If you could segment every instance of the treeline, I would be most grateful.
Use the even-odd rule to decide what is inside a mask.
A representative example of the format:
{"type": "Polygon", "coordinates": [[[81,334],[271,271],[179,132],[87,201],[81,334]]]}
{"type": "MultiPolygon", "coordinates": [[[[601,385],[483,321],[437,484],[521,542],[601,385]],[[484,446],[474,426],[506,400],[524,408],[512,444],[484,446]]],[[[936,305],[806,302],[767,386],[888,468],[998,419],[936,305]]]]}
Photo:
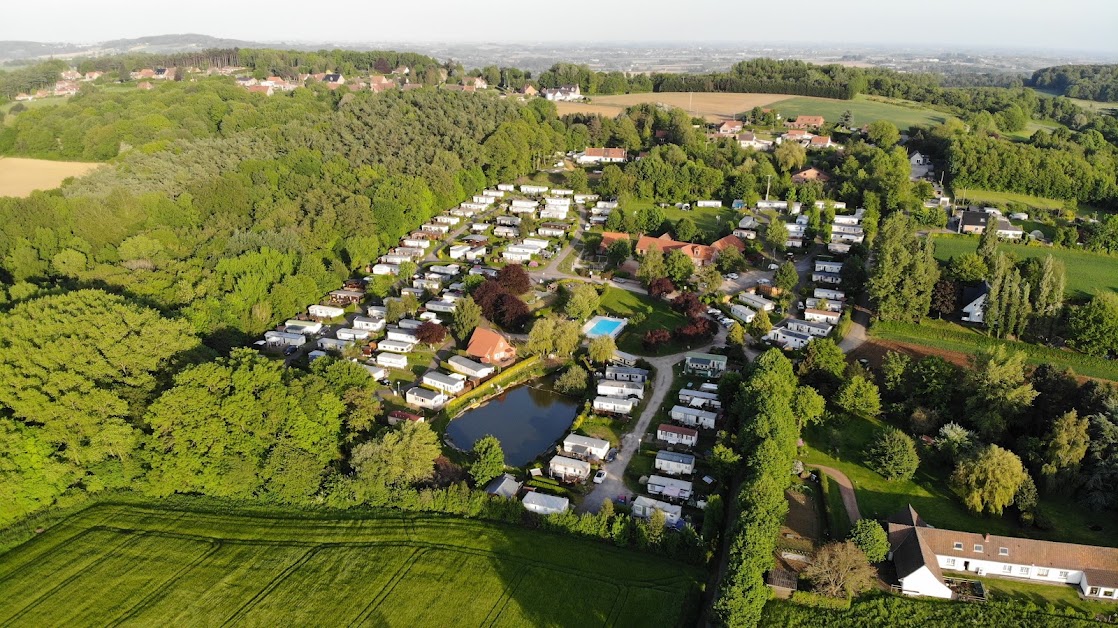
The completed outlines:
{"type": "Polygon", "coordinates": [[[815,65],[800,61],[764,59],[754,59],[737,63],[727,73],[713,73],[704,75],[682,74],[656,74],[653,78],[655,91],[694,91],[776,93],[843,99],[850,99],[864,90],[865,84],[860,73],[841,65],[815,65]]]}
{"type": "Polygon", "coordinates": [[[1118,102],[1118,65],[1066,65],[1043,68],[1034,72],[1030,80],[1031,85],[1039,89],[1054,91],[1066,97],[1106,102],[1118,102]]]}
{"type": "Polygon", "coordinates": [[[63,60],[51,60],[16,70],[6,71],[0,70],[0,100],[12,100],[19,93],[33,93],[39,89],[51,89],[60,78],[60,73],[69,68],[63,60]]]}
{"type": "MultiPolygon", "coordinates": [[[[169,137],[193,129],[203,140],[151,141],[121,157],[120,162],[57,192],[0,200],[0,277],[8,299],[16,302],[55,287],[95,286],[130,295],[164,311],[185,316],[214,348],[237,346],[300,311],[356,269],[362,269],[419,224],[495,182],[532,171],[541,158],[565,147],[551,104],[541,100],[524,107],[506,101],[436,90],[342,95],[322,90],[301,90],[268,99],[223,101],[226,91],[244,92],[220,80],[160,87],[179,95],[185,113],[166,118],[169,137]],[[207,111],[219,118],[203,126],[199,118],[207,111]],[[226,135],[223,128],[249,129],[226,135]],[[263,126],[286,120],[281,128],[263,126]]],[[[67,116],[82,111],[86,126],[118,129],[130,121],[114,113],[122,107],[145,109],[144,95],[128,95],[123,102],[112,97],[43,109],[38,127],[17,122],[15,146],[29,146],[41,129],[67,129],[67,116]]],[[[71,142],[63,140],[59,150],[70,151],[71,142]]]]}

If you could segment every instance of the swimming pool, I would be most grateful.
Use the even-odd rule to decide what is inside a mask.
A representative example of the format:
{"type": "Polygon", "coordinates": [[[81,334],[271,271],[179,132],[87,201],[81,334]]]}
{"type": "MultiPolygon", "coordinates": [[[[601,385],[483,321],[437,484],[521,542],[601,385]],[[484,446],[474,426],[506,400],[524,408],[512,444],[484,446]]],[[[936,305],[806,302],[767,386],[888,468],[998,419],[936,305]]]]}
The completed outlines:
{"type": "Polygon", "coordinates": [[[602,316],[596,316],[587,322],[583,329],[583,333],[590,338],[605,336],[616,338],[627,323],[625,319],[602,316]]]}

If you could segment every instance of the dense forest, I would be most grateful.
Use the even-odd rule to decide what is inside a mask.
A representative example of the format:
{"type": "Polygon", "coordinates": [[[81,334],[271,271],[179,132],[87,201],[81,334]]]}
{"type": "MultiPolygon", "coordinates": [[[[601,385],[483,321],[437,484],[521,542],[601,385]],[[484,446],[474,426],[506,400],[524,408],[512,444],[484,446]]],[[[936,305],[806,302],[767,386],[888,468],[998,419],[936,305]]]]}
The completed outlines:
{"type": "Polygon", "coordinates": [[[1118,65],[1065,65],[1045,68],[1035,71],[1029,83],[1039,89],[1055,92],[1067,97],[1106,102],[1118,102],[1118,65]]]}

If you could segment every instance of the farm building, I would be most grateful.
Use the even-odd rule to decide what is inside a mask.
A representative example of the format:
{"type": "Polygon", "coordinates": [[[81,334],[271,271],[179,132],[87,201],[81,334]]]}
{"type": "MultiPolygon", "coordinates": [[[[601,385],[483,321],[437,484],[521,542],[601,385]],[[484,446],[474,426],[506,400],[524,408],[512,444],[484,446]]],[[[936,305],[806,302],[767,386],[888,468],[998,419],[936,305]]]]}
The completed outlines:
{"type": "Polygon", "coordinates": [[[602,412],[618,414],[630,414],[638,402],[634,399],[603,396],[596,396],[593,402],[593,410],[597,412],[602,412]]]}
{"type": "Polygon", "coordinates": [[[669,498],[684,500],[688,499],[691,495],[693,488],[692,482],[673,478],[657,475],[653,475],[649,477],[646,489],[650,495],[662,495],[669,498]]]}
{"type": "Polygon", "coordinates": [[[690,352],[685,355],[684,371],[688,374],[696,374],[711,378],[721,377],[727,367],[727,356],[696,352],[690,352]]]}
{"type": "Polygon", "coordinates": [[[484,364],[461,356],[452,356],[447,362],[450,368],[466,376],[481,379],[492,375],[495,369],[493,366],[484,364]]]}
{"type": "Polygon", "coordinates": [[[629,367],[607,366],[604,372],[605,379],[641,383],[646,382],[650,374],[648,370],[634,367],[629,367]]]}
{"type": "Polygon", "coordinates": [[[670,416],[672,419],[690,427],[699,427],[707,429],[713,429],[718,415],[713,412],[687,406],[675,405],[670,412],[670,416]]]}
{"type": "Polygon", "coordinates": [[[402,369],[406,369],[408,365],[408,360],[407,356],[400,353],[383,352],[376,355],[376,363],[381,366],[389,368],[402,369]]]}
{"type": "Polygon", "coordinates": [[[653,499],[643,495],[635,498],[632,504],[632,515],[638,517],[645,519],[650,519],[654,511],[659,511],[663,513],[665,518],[665,525],[669,527],[674,527],[678,525],[681,520],[682,514],[682,507],[653,499]]]}
{"type": "Polygon", "coordinates": [[[549,465],[549,473],[551,477],[566,482],[573,482],[586,480],[589,476],[591,472],[591,464],[585,461],[557,455],[550,460],[549,465]]]}
{"type": "Polygon", "coordinates": [[[597,387],[597,394],[601,396],[626,398],[634,396],[643,400],[644,390],[643,385],[634,382],[613,380],[603,380],[598,382],[597,387]]]}
{"type": "Polygon", "coordinates": [[[573,433],[566,436],[562,442],[562,451],[583,458],[601,460],[606,457],[610,449],[610,441],[578,435],[573,433]]]}
{"type": "Polygon", "coordinates": [[[694,429],[670,424],[660,424],[657,429],[657,438],[670,444],[677,444],[689,447],[696,445],[698,438],[698,431],[694,429]]]}
{"type": "Polygon", "coordinates": [[[695,456],[690,454],[663,450],[658,452],[655,458],[655,469],[671,475],[689,475],[693,473],[695,468],[695,456]]]}
{"type": "Polygon", "coordinates": [[[569,509],[569,498],[554,496],[534,491],[529,493],[523,498],[522,502],[525,508],[530,511],[542,515],[546,515],[557,514],[565,512],[569,509]]]}
{"type": "Polygon", "coordinates": [[[441,408],[449,401],[449,397],[441,392],[421,387],[414,387],[406,391],[405,399],[408,404],[417,407],[429,409],[437,409],[441,408]]]}

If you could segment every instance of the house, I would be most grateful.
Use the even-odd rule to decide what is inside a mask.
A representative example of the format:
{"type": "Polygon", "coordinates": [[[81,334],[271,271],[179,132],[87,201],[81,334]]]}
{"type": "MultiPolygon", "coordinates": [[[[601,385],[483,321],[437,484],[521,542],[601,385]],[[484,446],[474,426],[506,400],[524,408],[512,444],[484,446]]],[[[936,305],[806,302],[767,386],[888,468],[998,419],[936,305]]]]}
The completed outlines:
{"type": "Polygon", "coordinates": [[[823,116],[803,115],[799,115],[794,120],[785,122],[786,127],[794,129],[807,129],[818,128],[824,125],[825,121],[823,116]]]}
{"type": "Polygon", "coordinates": [[[522,484],[511,475],[505,473],[495,478],[488,483],[485,488],[485,492],[490,495],[510,499],[515,497],[521,488],[522,484]]]}
{"type": "Polygon", "coordinates": [[[393,410],[388,413],[387,418],[389,425],[394,426],[405,421],[416,423],[422,423],[426,421],[423,416],[401,410],[393,410]]]}
{"type": "Polygon", "coordinates": [[[539,92],[533,85],[527,84],[518,92],[525,97],[532,97],[536,96],[539,92]]]}
{"type": "Polygon", "coordinates": [[[413,406],[428,409],[440,409],[451,399],[441,392],[417,386],[407,390],[405,394],[406,403],[413,406]]]}
{"type": "Polygon", "coordinates": [[[692,482],[675,478],[656,475],[650,476],[646,487],[647,491],[650,495],[661,495],[672,499],[685,500],[689,498],[693,491],[693,487],[692,482]]]}
{"type": "Polygon", "coordinates": [[[725,371],[727,367],[727,356],[696,352],[690,352],[685,355],[684,372],[688,374],[697,374],[709,378],[715,378],[720,377],[725,371]]]}
{"type": "Polygon", "coordinates": [[[635,399],[604,396],[597,396],[593,401],[592,407],[594,411],[617,414],[630,414],[639,401],[635,399]]]}
{"type": "Polygon", "coordinates": [[[463,79],[463,86],[472,87],[479,90],[488,88],[488,83],[484,77],[467,77],[463,79]]]}
{"type": "Polygon", "coordinates": [[[316,335],[323,331],[323,326],[320,322],[305,321],[292,319],[285,322],[283,327],[285,332],[306,335],[316,335]]]}
{"type": "Polygon", "coordinates": [[[817,136],[812,136],[808,143],[808,148],[810,149],[819,150],[833,148],[839,145],[832,141],[829,136],[817,136]]]}
{"type": "Polygon", "coordinates": [[[556,88],[543,88],[542,93],[543,97],[550,101],[575,101],[581,99],[582,96],[580,86],[576,84],[574,85],[566,85],[556,88]]]}
{"type": "Polygon", "coordinates": [[[466,377],[458,373],[448,374],[438,371],[429,371],[422,376],[422,384],[450,395],[456,395],[460,393],[465,389],[466,377]]]}
{"type": "Polygon", "coordinates": [[[479,327],[474,330],[467,348],[467,355],[486,364],[504,364],[515,359],[516,351],[503,336],[492,330],[483,327],[479,327]]]}
{"type": "Polygon", "coordinates": [[[790,331],[817,337],[824,337],[830,334],[834,326],[826,323],[794,319],[788,319],[784,324],[790,331]]]}
{"type": "Polygon", "coordinates": [[[272,86],[260,85],[255,85],[247,87],[247,91],[251,93],[257,93],[262,94],[266,96],[272,96],[274,93],[274,89],[272,86]]]}
{"type": "Polygon", "coordinates": [[[401,354],[405,354],[409,353],[413,350],[416,343],[390,339],[378,342],[378,348],[383,351],[401,354]]]}
{"type": "Polygon", "coordinates": [[[748,292],[743,292],[738,295],[738,300],[744,304],[755,310],[768,312],[775,310],[775,303],[759,295],[748,292]]]}
{"type": "Polygon", "coordinates": [[[611,365],[605,368],[604,375],[606,379],[613,380],[643,383],[648,379],[650,373],[648,370],[634,367],[620,367],[611,365]]]}
{"type": "Polygon", "coordinates": [[[740,252],[744,252],[746,248],[745,244],[740,238],[735,235],[728,235],[714,241],[710,246],[716,251],[717,255],[730,248],[735,248],[740,252]]]}
{"type": "Polygon", "coordinates": [[[757,150],[768,150],[772,148],[773,144],[772,140],[765,140],[757,138],[753,132],[744,132],[746,133],[739,134],[737,138],[740,146],[743,148],[751,148],[757,150]]]}
{"type": "Polygon", "coordinates": [[[601,240],[599,246],[599,251],[605,253],[614,242],[621,241],[629,242],[630,238],[629,234],[622,232],[616,232],[606,231],[601,233],[601,240]]]}
{"type": "Polygon", "coordinates": [[[806,321],[815,322],[826,323],[830,325],[837,325],[841,318],[841,313],[836,311],[815,309],[806,307],[803,313],[803,317],[806,321]]]}
{"type": "Polygon", "coordinates": [[[989,286],[985,281],[981,285],[965,288],[962,293],[961,302],[965,304],[962,308],[962,320],[965,322],[977,323],[981,324],[984,323],[984,315],[989,286]]]}
{"type": "Polygon", "coordinates": [[[321,320],[325,320],[339,318],[345,316],[345,311],[343,308],[318,304],[307,307],[308,314],[313,318],[321,320]]]}
{"type": "Polygon", "coordinates": [[[813,181],[818,181],[822,183],[828,183],[831,179],[830,175],[823,171],[815,167],[811,167],[800,171],[792,175],[792,182],[796,184],[802,184],[813,181]]]}
{"type": "Polygon", "coordinates": [[[730,315],[742,322],[747,324],[752,322],[756,315],[755,311],[741,304],[732,304],[730,307],[730,315]]]}
{"type": "Polygon", "coordinates": [[[336,331],[336,337],[340,340],[347,340],[351,341],[364,340],[370,337],[371,332],[368,330],[349,328],[341,328],[336,331]]]}
{"type": "Polygon", "coordinates": [[[673,424],[660,424],[657,428],[657,439],[664,441],[670,444],[676,444],[690,447],[696,445],[698,438],[698,431],[694,429],[685,427],[677,426],[673,424]]]}
{"type": "Polygon", "coordinates": [[[400,353],[383,352],[376,355],[376,364],[387,368],[402,369],[406,369],[408,365],[408,357],[400,353]]]}
{"type": "Polygon", "coordinates": [[[713,429],[718,415],[716,413],[687,406],[674,405],[669,414],[670,418],[683,424],[689,427],[698,427],[706,429],[713,429]]]}
{"type": "Polygon", "coordinates": [[[624,163],[627,159],[627,155],[624,148],[599,148],[587,147],[584,152],[576,154],[576,162],[581,164],[624,163]]]}
{"type": "Polygon", "coordinates": [[[696,459],[694,455],[683,453],[664,450],[658,452],[655,458],[654,467],[657,471],[662,471],[667,474],[672,475],[689,475],[694,472],[696,459]]]}
{"type": "Polygon", "coordinates": [[[845,300],[845,293],[842,291],[828,288],[816,287],[813,292],[813,297],[821,299],[826,299],[834,301],[840,301],[845,300]]]}
{"type": "Polygon", "coordinates": [[[447,360],[448,365],[452,370],[472,378],[482,379],[493,374],[496,369],[492,366],[480,363],[461,356],[453,356],[447,360]]]}
{"type": "Polygon", "coordinates": [[[800,350],[807,346],[811,339],[810,335],[792,330],[783,325],[774,328],[764,336],[764,339],[786,350],[800,350]]]}
{"type": "Polygon", "coordinates": [[[307,341],[306,336],[299,333],[294,333],[274,331],[268,331],[264,333],[264,338],[268,346],[298,347],[304,345],[307,341]]]}
{"type": "Polygon", "coordinates": [[[722,135],[733,135],[741,132],[743,128],[742,122],[737,120],[727,120],[716,126],[716,132],[722,135]]]}
{"type": "Polygon", "coordinates": [[[653,499],[643,495],[635,498],[632,503],[631,510],[633,516],[649,519],[655,511],[661,512],[664,516],[666,526],[675,527],[679,525],[682,515],[682,507],[653,499]]]}
{"type": "Polygon", "coordinates": [[[534,491],[529,493],[523,498],[522,503],[526,509],[537,514],[544,515],[548,515],[557,514],[565,512],[569,509],[569,498],[554,496],[534,491]]]}
{"type": "Polygon", "coordinates": [[[958,232],[966,234],[982,234],[985,230],[989,221],[996,221],[997,237],[1009,239],[1019,239],[1023,237],[1024,230],[1010,223],[999,215],[982,211],[967,211],[962,212],[958,222],[958,232]]]}
{"type": "Polygon", "coordinates": [[[678,250],[688,256],[696,267],[700,267],[713,263],[717,256],[717,252],[712,246],[675,241],[666,233],[657,238],[645,235],[640,236],[635,249],[638,254],[644,255],[653,247],[659,248],[665,254],[673,250],[678,250]]]}
{"type": "Polygon", "coordinates": [[[575,459],[557,455],[550,460],[548,468],[550,477],[565,482],[577,482],[586,480],[590,476],[591,470],[591,464],[587,461],[575,459]]]}
{"type": "Polygon", "coordinates": [[[572,454],[581,458],[602,460],[606,458],[611,447],[610,441],[578,435],[573,433],[566,436],[562,442],[562,452],[572,454]]]}
{"type": "Polygon", "coordinates": [[[722,406],[720,398],[716,391],[707,391],[684,388],[679,391],[678,398],[680,404],[693,408],[703,408],[720,409],[722,406]]]}
{"type": "Polygon", "coordinates": [[[952,598],[952,591],[945,585],[943,570],[963,572],[988,577],[1005,577],[1037,583],[1059,585],[1075,585],[1083,597],[1114,601],[1118,596],[1118,548],[1102,547],[958,531],[932,527],[910,506],[886,520],[891,551],[888,558],[894,563],[902,594],[945,598],[952,598]]]}
{"type": "Polygon", "coordinates": [[[615,397],[636,397],[643,400],[644,390],[643,384],[627,381],[610,380],[606,379],[598,382],[597,387],[597,394],[602,396],[615,397]]]}

